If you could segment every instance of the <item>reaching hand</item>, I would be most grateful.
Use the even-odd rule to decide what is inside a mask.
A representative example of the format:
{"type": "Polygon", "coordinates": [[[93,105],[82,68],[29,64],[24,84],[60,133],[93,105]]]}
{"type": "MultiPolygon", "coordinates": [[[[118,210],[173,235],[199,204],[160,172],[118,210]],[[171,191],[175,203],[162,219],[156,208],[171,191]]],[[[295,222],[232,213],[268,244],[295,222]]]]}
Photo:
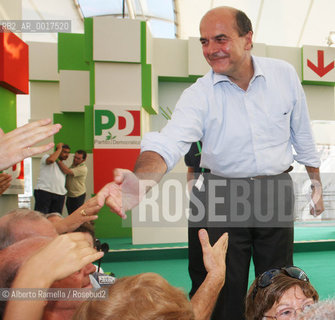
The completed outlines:
{"type": "Polygon", "coordinates": [[[8,174],[4,173],[0,173],[0,195],[6,191],[9,187],[12,180],[12,176],[8,174]]]}
{"type": "Polygon", "coordinates": [[[213,275],[217,277],[219,281],[225,282],[226,266],[225,259],[228,246],[228,234],[224,233],[217,241],[212,247],[210,244],[208,234],[205,229],[201,229],[198,234],[200,242],[202,247],[203,255],[203,259],[205,267],[208,273],[213,275]]]}
{"type": "Polygon", "coordinates": [[[126,218],[125,212],[133,208],[138,205],[141,199],[145,193],[145,188],[140,187],[143,185],[143,181],[140,181],[134,173],[128,170],[124,169],[116,169],[114,172],[114,181],[104,186],[98,193],[99,201],[106,199],[106,205],[111,208],[111,210],[118,214],[121,218],[126,218]]]}
{"type": "Polygon", "coordinates": [[[91,236],[84,233],[76,232],[74,233],[70,233],[58,236],[47,245],[31,257],[25,262],[20,270],[20,277],[23,273],[27,277],[31,277],[30,272],[36,275],[36,270],[38,270],[38,277],[44,279],[47,284],[51,285],[54,281],[62,279],[79,270],[88,264],[103,257],[104,252],[97,252],[91,245],[89,238],[91,236]],[[52,266],[52,272],[50,272],[50,266],[52,266]]]}
{"type": "Polygon", "coordinates": [[[6,169],[26,158],[41,153],[46,152],[54,146],[54,143],[49,143],[45,145],[33,147],[33,145],[53,135],[59,131],[62,125],[58,124],[51,125],[51,119],[45,119],[30,123],[6,133],[6,135],[0,128],[0,170],[6,169]]]}

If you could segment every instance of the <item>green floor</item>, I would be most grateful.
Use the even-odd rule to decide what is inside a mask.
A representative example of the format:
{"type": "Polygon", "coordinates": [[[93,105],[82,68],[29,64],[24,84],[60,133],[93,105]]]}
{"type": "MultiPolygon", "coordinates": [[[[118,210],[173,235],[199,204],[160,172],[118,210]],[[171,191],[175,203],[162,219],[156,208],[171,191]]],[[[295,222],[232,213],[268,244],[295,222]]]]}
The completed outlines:
{"type": "MultiPolygon", "coordinates": [[[[190,290],[190,282],[187,269],[187,243],[176,244],[144,245],[139,245],[133,246],[129,238],[122,239],[100,239],[108,242],[110,246],[115,252],[109,253],[102,265],[103,269],[108,272],[113,272],[119,277],[136,274],[144,272],[154,272],[158,273],[168,280],[173,285],[179,287],[184,288],[186,292],[190,290]],[[178,247],[173,250],[172,247],[178,247]]],[[[295,243],[294,264],[302,268],[308,274],[311,281],[319,293],[321,299],[335,296],[335,226],[330,226],[326,227],[313,224],[306,227],[297,225],[295,229],[295,243]]],[[[254,280],[254,269],[252,264],[250,270],[249,284],[254,280]]]]}

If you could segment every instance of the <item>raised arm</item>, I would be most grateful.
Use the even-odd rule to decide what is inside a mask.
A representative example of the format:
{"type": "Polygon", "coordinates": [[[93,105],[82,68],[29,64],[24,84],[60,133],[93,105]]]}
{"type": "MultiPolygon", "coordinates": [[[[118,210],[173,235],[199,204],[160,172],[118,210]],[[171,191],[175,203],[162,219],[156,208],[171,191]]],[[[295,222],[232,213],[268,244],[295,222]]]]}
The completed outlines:
{"type": "Polygon", "coordinates": [[[225,282],[226,268],[226,262],[225,262],[228,245],[228,233],[223,234],[213,246],[210,245],[208,235],[206,229],[201,229],[199,232],[199,239],[202,247],[204,264],[207,271],[206,278],[194,295],[191,300],[196,320],[209,320],[210,318],[217,300],[218,295],[225,282]]]}
{"type": "MultiPolygon", "coordinates": [[[[89,263],[99,259],[103,256],[103,252],[97,252],[91,245],[86,234],[78,232],[59,236],[52,241],[45,247],[29,258],[21,267],[13,283],[12,288],[38,288],[45,289],[49,288],[54,281],[62,279],[79,270],[89,263]],[[50,266],[52,266],[52,272],[50,272],[50,266]]],[[[6,307],[4,320],[9,320],[22,319],[31,320],[42,319],[43,311],[46,302],[42,300],[30,300],[9,300],[6,307]]]]}
{"type": "Polygon", "coordinates": [[[58,158],[62,151],[63,143],[58,143],[56,147],[55,153],[54,151],[46,160],[46,164],[51,164],[55,162],[58,158]]]}
{"type": "Polygon", "coordinates": [[[57,162],[57,163],[59,167],[64,174],[73,176],[74,174],[72,170],[63,163],[64,162],[60,160],[58,161],[57,162]]]}
{"type": "Polygon", "coordinates": [[[161,180],[167,169],[165,161],[158,153],[150,151],[146,151],[141,153],[136,162],[134,172],[123,169],[116,169],[114,172],[114,181],[106,185],[101,196],[104,196],[106,200],[106,205],[111,208],[111,210],[123,218],[126,217],[125,212],[138,205],[145,194],[148,190],[161,180]]]}

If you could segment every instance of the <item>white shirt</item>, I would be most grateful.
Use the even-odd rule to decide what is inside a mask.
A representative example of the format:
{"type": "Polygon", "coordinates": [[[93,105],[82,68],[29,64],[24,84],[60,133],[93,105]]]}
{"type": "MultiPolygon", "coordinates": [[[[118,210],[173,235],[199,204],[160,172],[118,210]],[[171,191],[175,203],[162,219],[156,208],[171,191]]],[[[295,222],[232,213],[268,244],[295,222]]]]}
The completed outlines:
{"type": "Polygon", "coordinates": [[[312,135],[305,95],[296,72],[292,66],[281,60],[253,56],[254,75],[250,81],[248,89],[244,91],[224,75],[217,74],[211,71],[182,93],[171,119],[161,132],[150,132],[144,136],[141,146],[141,151],[155,151],[163,157],[170,171],[182,156],[187,153],[192,142],[201,140],[203,144],[201,159],[201,167],[208,168],[214,174],[226,177],[250,177],[260,175],[273,175],[278,174],[288,169],[294,159],[302,164],[314,167],[320,167],[320,162],[312,135]],[[292,145],[297,153],[293,154],[292,145]]]}
{"type": "Polygon", "coordinates": [[[46,159],[50,156],[47,154],[42,157],[40,164],[40,174],[37,180],[37,184],[35,189],[39,190],[43,190],[52,193],[60,195],[64,195],[68,192],[65,187],[65,182],[66,176],[60,169],[56,162],[50,164],[46,164],[46,159]]]}

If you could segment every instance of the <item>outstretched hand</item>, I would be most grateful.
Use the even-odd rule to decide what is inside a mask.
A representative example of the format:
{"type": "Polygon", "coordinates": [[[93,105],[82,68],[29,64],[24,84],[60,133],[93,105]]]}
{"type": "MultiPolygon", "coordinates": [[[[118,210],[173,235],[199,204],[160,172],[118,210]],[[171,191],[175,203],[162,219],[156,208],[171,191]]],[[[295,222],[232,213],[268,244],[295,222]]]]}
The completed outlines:
{"type": "Polygon", "coordinates": [[[198,234],[199,238],[202,248],[204,265],[208,273],[210,273],[214,276],[221,280],[224,284],[225,280],[226,270],[226,264],[225,262],[228,245],[228,234],[224,233],[217,241],[212,247],[210,244],[208,234],[205,229],[200,229],[198,234]]]}
{"type": "Polygon", "coordinates": [[[141,199],[145,193],[145,188],[140,187],[146,182],[139,180],[135,174],[129,170],[123,169],[116,169],[114,172],[114,181],[106,185],[101,189],[97,195],[99,203],[100,202],[106,201],[106,205],[114,212],[124,219],[126,218],[126,211],[131,209],[138,205],[141,199]]]}
{"type": "Polygon", "coordinates": [[[33,147],[33,145],[53,135],[59,131],[61,127],[60,123],[51,125],[51,119],[44,119],[42,120],[36,121],[15,129],[5,134],[1,128],[0,131],[0,170],[6,169],[28,157],[41,153],[46,152],[54,146],[54,143],[49,143],[45,145],[33,147]]]}

